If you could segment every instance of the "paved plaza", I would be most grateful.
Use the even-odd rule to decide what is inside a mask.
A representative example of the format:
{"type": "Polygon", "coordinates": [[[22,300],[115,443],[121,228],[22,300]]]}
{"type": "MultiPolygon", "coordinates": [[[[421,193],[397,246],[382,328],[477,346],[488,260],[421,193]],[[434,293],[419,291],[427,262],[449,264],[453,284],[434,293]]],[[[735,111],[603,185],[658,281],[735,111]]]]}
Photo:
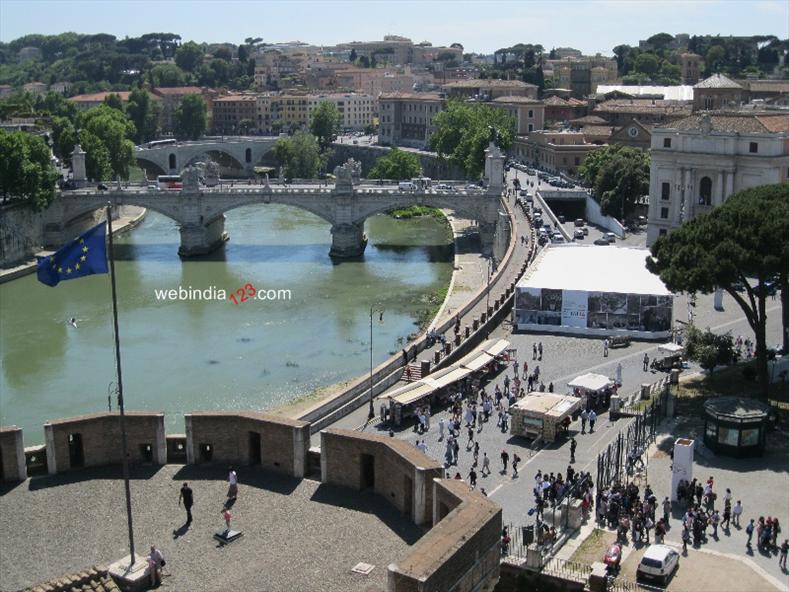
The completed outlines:
{"type": "MultiPolygon", "coordinates": [[[[237,503],[232,507],[233,527],[245,533],[241,539],[221,548],[211,535],[225,523],[220,514],[227,490],[225,467],[167,465],[160,468],[136,469],[131,483],[137,553],[146,554],[152,543],[161,549],[167,562],[162,588],[182,592],[230,590],[265,592],[361,592],[372,586],[385,588],[387,565],[403,557],[423,532],[380,496],[328,486],[309,480],[299,480],[244,467],[239,469],[240,486],[237,503]],[[195,492],[194,521],[188,530],[184,529],[185,511],[177,505],[180,486],[187,480],[195,492]],[[350,573],[359,561],[376,566],[369,576],[350,573]]],[[[72,471],[55,477],[41,477],[0,488],[0,590],[15,590],[101,562],[105,565],[128,554],[126,519],[120,466],[72,471]]]]}

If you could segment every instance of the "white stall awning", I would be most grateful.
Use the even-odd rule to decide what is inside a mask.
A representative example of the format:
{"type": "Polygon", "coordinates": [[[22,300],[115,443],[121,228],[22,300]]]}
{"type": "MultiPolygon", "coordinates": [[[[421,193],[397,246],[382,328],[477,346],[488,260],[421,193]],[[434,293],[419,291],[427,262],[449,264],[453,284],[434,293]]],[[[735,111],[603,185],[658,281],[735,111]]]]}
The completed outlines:
{"type": "Polygon", "coordinates": [[[572,389],[577,388],[589,391],[597,391],[613,386],[614,382],[609,378],[600,374],[588,373],[577,377],[567,384],[572,389]]]}

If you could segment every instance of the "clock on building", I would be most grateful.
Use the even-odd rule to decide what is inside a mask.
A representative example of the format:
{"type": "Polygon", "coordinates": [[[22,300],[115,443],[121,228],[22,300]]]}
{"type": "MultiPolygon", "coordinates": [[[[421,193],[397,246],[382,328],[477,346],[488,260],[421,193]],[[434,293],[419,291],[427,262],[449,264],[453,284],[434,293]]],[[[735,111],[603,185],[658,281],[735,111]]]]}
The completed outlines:
{"type": "Polygon", "coordinates": [[[637,136],[638,136],[639,131],[637,127],[633,126],[635,127],[630,127],[628,131],[629,136],[634,138],[637,136]]]}

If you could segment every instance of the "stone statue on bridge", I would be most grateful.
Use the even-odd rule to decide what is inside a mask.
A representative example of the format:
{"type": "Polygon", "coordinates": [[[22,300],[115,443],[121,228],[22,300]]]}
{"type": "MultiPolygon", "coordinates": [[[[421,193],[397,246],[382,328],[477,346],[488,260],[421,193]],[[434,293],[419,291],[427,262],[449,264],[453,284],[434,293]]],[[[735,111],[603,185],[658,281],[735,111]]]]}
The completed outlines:
{"type": "Polygon", "coordinates": [[[336,180],[336,185],[352,186],[355,180],[358,182],[361,176],[361,163],[351,158],[343,165],[335,167],[334,172],[336,180]]]}
{"type": "Polygon", "coordinates": [[[188,166],[182,173],[182,177],[183,189],[187,191],[199,191],[200,183],[201,172],[199,168],[194,166],[188,166]]]}

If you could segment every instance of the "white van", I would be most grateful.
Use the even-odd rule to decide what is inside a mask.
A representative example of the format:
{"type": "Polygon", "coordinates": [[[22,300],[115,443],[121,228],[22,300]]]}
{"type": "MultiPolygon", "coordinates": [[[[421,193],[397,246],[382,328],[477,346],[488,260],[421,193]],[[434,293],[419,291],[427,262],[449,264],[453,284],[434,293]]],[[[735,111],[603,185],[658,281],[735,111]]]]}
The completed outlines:
{"type": "Polygon", "coordinates": [[[416,185],[413,182],[409,181],[400,181],[398,184],[398,189],[401,191],[413,191],[416,189],[416,185]]]}

